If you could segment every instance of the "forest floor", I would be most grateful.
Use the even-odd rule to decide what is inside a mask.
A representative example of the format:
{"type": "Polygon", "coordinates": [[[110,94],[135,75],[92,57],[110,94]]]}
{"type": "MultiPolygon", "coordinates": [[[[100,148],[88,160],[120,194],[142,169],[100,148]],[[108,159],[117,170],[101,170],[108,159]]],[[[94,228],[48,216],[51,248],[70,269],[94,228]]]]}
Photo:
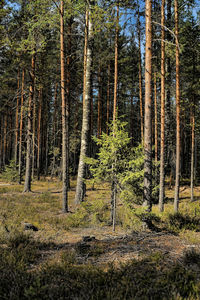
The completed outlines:
{"type": "Polygon", "coordinates": [[[152,229],[143,230],[142,224],[137,220],[131,224],[129,219],[133,217],[128,214],[120,202],[118,210],[119,218],[115,233],[109,225],[109,199],[110,195],[109,186],[105,183],[93,190],[89,184],[86,200],[80,210],[74,205],[75,181],[72,182],[69,194],[69,205],[70,213],[62,214],[62,187],[60,182],[56,180],[45,179],[38,182],[34,180],[31,193],[22,193],[23,187],[18,185],[0,181],[0,250],[4,267],[0,266],[0,284],[6,288],[0,288],[0,299],[187,299],[200,299],[200,207],[198,199],[200,199],[200,187],[195,188],[195,201],[191,204],[189,187],[182,185],[180,195],[180,215],[173,216],[173,190],[166,190],[167,200],[165,214],[159,214],[157,206],[153,206],[153,212],[160,218],[152,229]],[[62,283],[63,288],[57,291],[54,285],[55,278],[63,283],[64,278],[70,278],[70,285],[62,283]],[[39,231],[24,230],[24,223],[30,223],[37,227],[39,231]],[[17,274],[23,271],[25,282],[19,283],[17,274]],[[9,282],[14,277],[15,284],[11,288],[9,282]],[[51,274],[51,270],[53,274],[44,278],[44,274],[51,274]]]}

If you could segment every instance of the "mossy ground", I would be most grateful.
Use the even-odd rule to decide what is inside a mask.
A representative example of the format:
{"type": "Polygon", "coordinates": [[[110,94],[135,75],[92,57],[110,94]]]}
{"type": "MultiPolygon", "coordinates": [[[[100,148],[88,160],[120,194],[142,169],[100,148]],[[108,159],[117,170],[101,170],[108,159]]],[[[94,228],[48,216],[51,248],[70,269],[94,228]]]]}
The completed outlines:
{"type": "MultiPolygon", "coordinates": [[[[64,215],[61,210],[62,204],[62,184],[57,180],[44,179],[39,182],[34,180],[31,193],[22,194],[23,187],[16,184],[7,185],[1,182],[0,189],[0,299],[196,299],[200,298],[200,254],[199,250],[200,240],[200,207],[198,201],[191,203],[189,199],[189,187],[181,187],[180,212],[177,216],[173,214],[173,190],[167,190],[166,195],[168,199],[166,204],[164,213],[160,214],[157,207],[153,206],[153,213],[159,217],[155,224],[156,231],[142,231],[141,220],[118,202],[118,224],[114,233],[109,225],[109,203],[110,193],[108,184],[103,183],[92,190],[92,186],[88,186],[86,201],[78,208],[74,205],[75,181],[71,181],[71,189],[69,193],[69,203],[70,213],[64,215]],[[38,232],[27,232],[23,230],[23,222],[29,222],[39,228],[38,232]],[[84,242],[83,236],[96,236],[90,241],[84,242]]],[[[195,190],[195,201],[200,197],[200,190],[197,186],[195,190]]]]}

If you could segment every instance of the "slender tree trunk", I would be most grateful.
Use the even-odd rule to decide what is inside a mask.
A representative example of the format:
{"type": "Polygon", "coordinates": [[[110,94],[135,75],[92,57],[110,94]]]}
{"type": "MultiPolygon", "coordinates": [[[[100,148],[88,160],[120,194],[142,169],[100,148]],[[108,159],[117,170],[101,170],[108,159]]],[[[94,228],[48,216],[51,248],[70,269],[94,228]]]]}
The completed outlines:
{"type": "MultiPolygon", "coordinates": [[[[154,129],[155,133],[155,161],[157,164],[158,160],[158,117],[157,100],[157,84],[156,73],[154,73],[154,110],[155,118],[155,122],[154,127],[155,125],[155,131],[154,129]]],[[[156,176],[157,178],[157,173],[156,176]]],[[[157,170],[157,167],[156,168],[157,170]]]]}
{"type": "Polygon", "coordinates": [[[4,168],[7,162],[7,122],[8,114],[7,110],[8,110],[6,107],[6,111],[4,115],[4,138],[3,142],[4,140],[3,147],[3,166],[4,168]]]}
{"type": "Polygon", "coordinates": [[[22,72],[22,76],[21,89],[21,106],[20,117],[20,121],[19,138],[19,166],[18,170],[19,176],[19,184],[21,184],[22,178],[22,142],[23,126],[23,120],[24,104],[24,83],[25,71],[23,68],[22,72]]]}
{"type": "MultiPolygon", "coordinates": [[[[166,135],[165,142],[166,148],[166,163],[168,170],[170,166],[170,147],[171,149],[170,131],[171,125],[170,127],[171,117],[171,102],[170,104],[171,98],[171,59],[169,55],[168,55],[166,59],[166,89],[167,87],[166,94],[166,115],[165,113],[166,119],[165,123],[166,131],[166,135]]],[[[171,0],[167,0],[167,26],[170,30],[171,24],[171,0]]],[[[166,33],[167,39],[167,41],[171,42],[171,34],[168,30],[166,33]]]]}
{"type": "Polygon", "coordinates": [[[63,193],[63,211],[64,213],[68,212],[68,173],[69,175],[68,169],[69,165],[68,148],[67,150],[68,144],[68,112],[66,99],[65,86],[65,64],[64,43],[64,2],[65,1],[61,0],[60,11],[60,48],[61,70],[61,88],[62,110],[62,171],[63,193]]]}
{"type": "Polygon", "coordinates": [[[32,179],[34,178],[35,164],[35,131],[36,115],[36,108],[35,95],[35,91],[34,89],[33,105],[33,128],[32,132],[33,130],[32,137],[32,179]]]}
{"type": "Polygon", "coordinates": [[[108,67],[108,75],[107,90],[107,113],[106,115],[107,117],[106,132],[108,135],[109,131],[109,124],[110,108],[110,62],[109,60],[108,67]]]}
{"type": "Polygon", "coordinates": [[[57,125],[57,88],[58,84],[56,82],[55,86],[54,97],[54,105],[53,122],[53,160],[52,164],[51,177],[53,177],[55,168],[56,158],[56,151],[55,153],[56,149],[55,150],[56,146],[56,141],[57,125]]]}
{"type": "Polygon", "coordinates": [[[91,73],[92,59],[93,37],[93,29],[91,17],[91,8],[93,4],[93,1],[89,1],[88,14],[88,37],[87,50],[86,73],[85,96],[85,100],[83,104],[83,117],[82,122],[81,143],[81,147],[80,154],[78,171],[77,182],[76,188],[75,203],[78,204],[82,201],[83,201],[85,194],[85,185],[84,181],[85,177],[86,165],[84,159],[87,154],[89,145],[88,145],[89,123],[90,110],[91,82],[91,77],[92,71],[91,73]]]}
{"type": "Polygon", "coordinates": [[[84,106],[85,97],[86,81],[86,69],[87,59],[87,55],[88,39],[88,30],[89,16],[89,12],[87,7],[86,6],[85,22],[85,36],[84,53],[84,68],[83,85],[83,104],[84,106]]]}
{"type": "Polygon", "coordinates": [[[175,0],[174,4],[175,6],[174,10],[175,16],[175,26],[176,46],[176,177],[175,188],[174,207],[174,211],[178,213],[179,203],[179,198],[180,178],[180,152],[181,148],[180,143],[180,85],[179,80],[180,82],[179,75],[179,64],[180,66],[179,57],[179,50],[178,39],[179,29],[178,10],[178,0],[175,0]]]}
{"type": "Polygon", "coordinates": [[[195,147],[195,121],[194,104],[194,96],[193,98],[193,104],[191,117],[191,136],[192,134],[191,141],[191,182],[190,186],[191,192],[191,202],[194,201],[194,163],[195,147]]]}
{"type": "MultiPolygon", "coordinates": [[[[117,100],[118,80],[118,45],[119,25],[119,2],[117,2],[117,11],[116,22],[115,41],[115,62],[114,81],[114,94],[113,113],[113,136],[115,136],[115,132],[117,113],[117,100]]],[[[111,205],[111,211],[112,221],[113,231],[115,231],[116,215],[116,211],[117,191],[117,185],[116,174],[113,173],[113,178],[112,186],[111,205]]],[[[115,169],[115,166],[116,162],[114,162],[112,168],[115,169]]]]}
{"type": "MultiPolygon", "coordinates": [[[[72,31],[73,17],[70,17],[68,23],[67,34],[68,32],[67,51],[67,67],[66,86],[66,115],[68,116],[67,119],[67,132],[68,130],[67,137],[67,154],[68,166],[69,164],[69,155],[70,155],[69,151],[70,147],[69,140],[69,133],[70,115],[70,106],[71,88],[71,57],[72,39],[72,31]]],[[[70,184],[69,165],[67,169],[68,173],[67,175],[68,183],[68,189],[70,189],[70,184]]]]}
{"type": "Polygon", "coordinates": [[[27,140],[26,159],[26,168],[25,175],[24,192],[30,192],[31,190],[31,173],[32,149],[31,145],[32,141],[32,116],[34,92],[35,76],[35,61],[36,55],[34,54],[32,55],[31,66],[30,79],[31,81],[29,89],[29,94],[28,111],[28,115],[27,134],[27,140]]]}
{"type": "Polygon", "coordinates": [[[98,77],[98,111],[97,128],[97,137],[100,138],[101,134],[101,129],[102,123],[101,125],[102,115],[102,90],[101,73],[101,63],[99,64],[98,77]]]}
{"type": "Polygon", "coordinates": [[[152,67],[152,27],[151,20],[152,4],[151,0],[146,0],[146,8],[145,12],[146,16],[146,37],[145,54],[146,52],[145,59],[145,109],[144,132],[144,206],[146,206],[148,211],[151,211],[152,201],[152,111],[151,113],[152,107],[152,94],[151,89],[152,67]]]}
{"type": "Polygon", "coordinates": [[[141,35],[140,22],[139,5],[138,3],[138,14],[137,27],[138,35],[139,59],[139,90],[140,108],[140,118],[141,136],[141,141],[143,144],[144,140],[144,129],[143,112],[143,103],[142,86],[142,70],[141,53],[141,35]]]}
{"type": "Polygon", "coordinates": [[[40,180],[40,168],[41,152],[41,122],[42,106],[42,102],[43,96],[42,91],[42,87],[40,87],[39,90],[38,101],[39,99],[38,113],[38,117],[37,134],[37,179],[40,180]]]}
{"type": "Polygon", "coordinates": [[[18,156],[18,142],[19,120],[19,106],[20,90],[20,70],[18,70],[17,88],[17,101],[16,106],[15,123],[15,152],[14,157],[15,163],[17,166],[18,158],[17,160],[18,156]]]}
{"type": "Polygon", "coordinates": [[[161,11],[161,135],[160,156],[160,180],[159,201],[159,208],[160,212],[164,212],[164,198],[165,192],[164,188],[165,174],[165,145],[165,40],[165,31],[164,27],[165,25],[165,0],[162,0],[161,11]]]}
{"type": "Polygon", "coordinates": [[[113,112],[113,123],[115,123],[117,112],[117,96],[118,78],[118,44],[119,26],[119,5],[117,5],[117,15],[116,24],[115,41],[115,63],[114,80],[114,95],[113,112]]]}

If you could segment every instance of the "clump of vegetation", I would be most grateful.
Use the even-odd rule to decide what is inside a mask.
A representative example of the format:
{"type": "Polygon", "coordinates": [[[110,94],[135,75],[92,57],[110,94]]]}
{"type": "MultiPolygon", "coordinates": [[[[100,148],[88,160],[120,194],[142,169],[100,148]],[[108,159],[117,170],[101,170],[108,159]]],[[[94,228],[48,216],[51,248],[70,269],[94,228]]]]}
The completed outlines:
{"type": "Polygon", "coordinates": [[[68,216],[66,220],[65,225],[67,228],[80,227],[85,227],[93,225],[98,225],[102,226],[107,224],[109,219],[108,205],[104,201],[100,199],[99,199],[94,200],[89,202],[85,202],[81,203],[80,207],[77,208],[76,212],[69,215],[68,216]]]}
{"type": "Polygon", "coordinates": [[[1,177],[4,181],[9,182],[19,182],[19,177],[17,165],[16,165],[14,160],[11,160],[8,165],[6,165],[4,170],[1,175],[1,177]]]}
{"type": "Polygon", "coordinates": [[[184,256],[184,263],[187,265],[193,264],[197,264],[199,268],[200,266],[200,255],[199,251],[196,250],[192,248],[192,249],[186,252],[184,256]]]}
{"type": "Polygon", "coordinates": [[[168,225],[170,229],[175,231],[186,230],[199,231],[200,229],[200,219],[194,216],[191,216],[187,214],[184,214],[180,212],[177,213],[168,215],[168,225]]]}

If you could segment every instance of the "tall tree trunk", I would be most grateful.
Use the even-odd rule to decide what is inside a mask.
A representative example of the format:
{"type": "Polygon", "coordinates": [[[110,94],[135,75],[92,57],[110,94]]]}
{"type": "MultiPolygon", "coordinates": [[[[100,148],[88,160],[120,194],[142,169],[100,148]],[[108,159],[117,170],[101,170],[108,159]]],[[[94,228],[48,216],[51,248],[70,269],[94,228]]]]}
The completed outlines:
{"type": "Polygon", "coordinates": [[[38,117],[37,134],[37,178],[39,181],[40,177],[40,168],[41,152],[41,122],[42,106],[42,102],[43,96],[42,91],[42,87],[40,87],[39,90],[38,101],[39,99],[38,110],[38,117]]]}
{"type": "Polygon", "coordinates": [[[165,27],[164,29],[165,23],[165,0],[162,0],[161,11],[161,135],[160,156],[160,180],[159,201],[159,208],[160,212],[163,212],[164,208],[164,196],[165,192],[164,188],[165,174],[165,155],[164,157],[165,149],[165,40],[165,27]]]}
{"type": "Polygon", "coordinates": [[[152,26],[151,22],[152,4],[151,0],[146,0],[146,8],[145,12],[146,16],[146,30],[145,61],[145,109],[144,132],[144,192],[144,206],[146,206],[148,211],[151,211],[152,203],[152,111],[151,113],[152,107],[152,94],[151,89],[152,67],[152,26]]]}
{"type": "Polygon", "coordinates": [[[35,164],[35,132],[36,116],[36,102],[35,95],[35,91],[34,89],[33,105],[33,123],[32,138],[32,179],[34,178],[35,164]]]}
{"type": "Polygon", "coordinates": [[[7,137],[8,139],[7,134],[7,126],[8,112],[8,108],[6,108],[6,112],[4,114],[4,137],[3,152],[3,166],[4,168],[7,162],[7,137]]]}
{"type": "Polygon", "coordinates": [[[65,1],[61,0],[60,11],[60,48],[61,70],[61,88],[62,110],[62,171],[63,193],[63,211],[64,213],[68,212],[68,176],[69,172],[68,171],[69,165],[68,148],[67,150],[68,144],[68,116],[69,118],[68,111],[66,98],[65,87],[65,65],[64,44],[64,2],[65,1]]]}
{"type": "Polygon", "coordinates": [[[30,79],[31,81],[29,89],[29,93],[28,110],[28,115],[27,134],[27,140],[26,159],[26,168],[25,175],[24,192],[30,192],[31,190],[31,175],[32,147],[31,148],[32,140],[32,118],[33,102],[34,94],[35,74],[35,59],[36,57],[35,52],[32,56],[31,62],[31,66],[30,79]]]}
{"type": "Polygon", "coordinates": [[[18,158],[17,160],[18,156],[18,142],[19,120],[19,106],[20,90],[20,69],[18,70],[17,87],[17,101],[16,106],[15,123],[15,150],[14,157],[15,163],[17,166],[18,158]]]}
{"type": "MultiPolygon", "coordinates": [[[[165,116],[166,122],[165,120],[166,134],[165,142],[166,148],[166,165],[169,170],[170,164],[170,142],[171,144],[170,135],[170,131],[171,125],[170,127],[171,117],[171,102],[170,104],[171,98],[171,59],[169,55],[168,55],[166,59],[166,112],[165,116]]],[[[171,24],[171,0],[167,0],[167,26],[170,30],[171,24]]],[[[168,30],[166,33],[167,39],[167,41],[171,42],[171,34],[168,30]]]]}
{"type": "Polygon", "coordinates": [[[113,112],[113,123],[115,123],[117,112],[117,96],[118,78],[118,44],[119,26],[119,3],[117,6],[117,15],[116,24],[115,41],[115,63],[114,80],[114,95],[113,112]]]}
{"type": "Polygon", "coordinates": [[[138,5],[138,14],[137,27],[138,35],[139,59],[139,90],[140,108],[140,119],[141,137],[141,141],[143,144],[144,140],[144,129],[143,112],[143,103],[142,86],[142,70],[141,53],[141,34],[140,21],[139,4],[138,5]]]}
{"type": "Polygon", "coordinates": [[[20,117],[20,121],[19,138],[19,165],[18,169],[19,177],[19,184],[21,184],[22,178],[22,144],[23,126],[23,121],[24,103],[24,83],[25,71],[23,68],[22,73],[21,90],[21,102],[20,117]]]}
{"type": "Polygon", "coordinates": [[[195,144],[195,121],[194,104],[194,98],[193,96],[193,101],[191,110],[191,136],[192,134],[191,141],[191,180],[190,184],[191,194],[191,201],[194,201],[194,190],[193,192],[194,186],[194,160],[195,144]]]}
{"type": "Polygon", "coordinates": [[[181,151],[180,144],[180,85],[179,80],[180,82],[179,75],[179,64],[180,66],[179,57],[179,46],[178,41],[179,27],[178,6],[178,0],[175,0],[174,4],[175,6],[174,10],[175,16],[175,26],[176,46],[176,177],[175,188],[174,207],[174,211],[178,213],[179,202],[179,198],[180,178],[180,149],[181,151]]]}
{"type": "MultiPolygon", "coordinates": [[[[113,113],[113,136],[115,136],[116,121],[117,115],[117,100],[118,80],[118,45],[119,25],[119,2],[117,2],[117,11],[116,22],[115,41],[115,62],[114,81],[114,94],[113,113]]],[[[113,231],[115,231],[116,217],[116,211],[117,191],[117,185],[116,174],[113,174],[112,190],[111,199],[111,218],[113,229],[113,231]]],[[[115,166],[116,162],[114,162],[112,168],[115,169],[115,166]]]]}
{"type": "Polygon", "coordinates": [[[85,21],[85,36],[84,53],[84,70],[83,74],[84,72],[83,79],[83,104],[84,106],[85,97],[86,81],[86,69],[87,59],[87,55],[88,39],[88,30],[89,16],[89,12],[87,7],[86,6],[85,21]]]}
{"type": "MultiPolygon", "coordinates": [[[[154,74],[154,112],[155,124],[154,122],[155,130],[154,129],[155,136],[155,161],[157,164],[158,160],[158,117],[157,100],[157,86],[156,71],[154,74]]],[[[157,171],[157,166],[156,169],[157,171]]],[[[156,176],[157,178],[157,173],[156,176]]]]}
{"type": "MultiPolygon", "coordinates": [[[[72,45],[72,31],[73,17],[70,17],[68,21],[68,25],[67,32],[68,36],[67,45],[67,62],[66,89],[66,113],[68,117],[67,118],[68,121],[67,122],[68,133],[67,138],[67,148],[68,154],[67,152],[68,161],[68,165],[69,163],[69,155],[70,155],[69,151],[70,147],[69,142],[69,133],[70,115],[70,106],[71,88],[71,55],[72,49],[71,51],[72,45]]],[[[68,183],[68,189],[70,189],[70,182],[69,169],[69,165],[67,169],[68,173],[67,175],[68,183]]]]}
{"type": "Polygon", "coordinates": [[[57,88],[58,84],[56,82],[55,86],[54,97],[54,104],[53,121],[53,160],[52,164],[51,177],[53,177],[55,169],[56,157],[56,141],[57,125],[57,88]]]}
{"type": "Polygon", "coordinates": [[[110,108],[110,61],[109,59],[108,68],[108,74],[107,89],[107,112],[106,116],[107,116],[106,133],[108,134],[109,130],[109,124],[110,108]]]}
{"type": "Polygon", "coordinates": [[[91,10],[93,3],[93,1],[89,1],[88,14],[88,39],[86,69],[86,73],[85,96],[85,100],[83,104],[83,115],[82,124],[81,141],[81,145],[79,163],[77,180],[76,191],[75,199],[75,203],[78,204],[82,201],[83,201],[85,194],[85,185],[84,181],[85,177],[86,165],[84,159],[87,154],[88,150],[88,144],[89,122],[90,111],[91,81],[91,77],[92,71],[91,73],[92,59],[93,37],[93,29],[91,17],[91,10]]]}
{"type": "Polygon", "coordinates": [[[102,123],[101,125],[102,117],[102,90],[101,73],[101,62],[99,63],[98,78],[98,111],[97,128],[97,136],[99,139],[101,135],[101,131],[102,127],[101,129],[102,123]]]}

